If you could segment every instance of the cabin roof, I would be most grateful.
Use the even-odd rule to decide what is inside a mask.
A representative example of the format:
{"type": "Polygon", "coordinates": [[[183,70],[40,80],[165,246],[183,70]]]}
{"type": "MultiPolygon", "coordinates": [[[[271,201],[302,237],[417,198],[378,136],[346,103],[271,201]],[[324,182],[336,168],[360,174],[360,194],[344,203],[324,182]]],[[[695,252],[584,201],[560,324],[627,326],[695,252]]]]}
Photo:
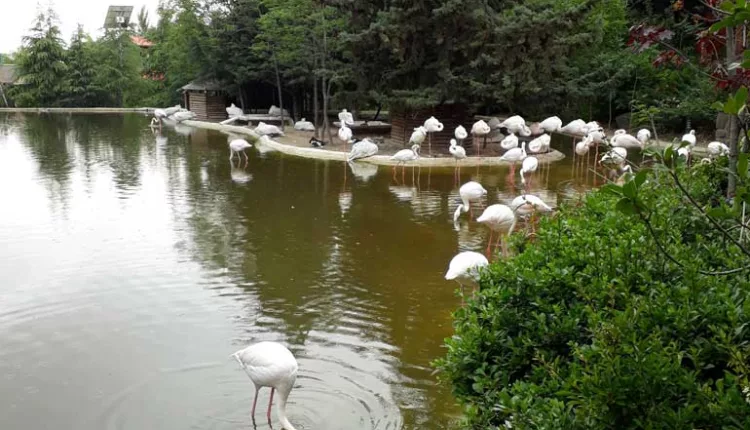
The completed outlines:
{"type": "Polygon", "coordinates": [[[15,83],[18,78],[16,70],[16,66],[12,64],[4,64],[0,66],[0,84],[11,84],[15,83]]]}
{"type": "Polygon", "coordinates": [[[222,91],[223,89],[222,85],[218,81],[214,80],[196,80],[189,83],[181,88],[184,91],[222,91]]]}
{"type": "Polygon", "coordinates": [[[130,38],[133,43],[138,46],[143,48],[147,48],[153,46],[154,44],[153,42],[149,40],[144,37],[136,35],[131,35],[130,38]]]}

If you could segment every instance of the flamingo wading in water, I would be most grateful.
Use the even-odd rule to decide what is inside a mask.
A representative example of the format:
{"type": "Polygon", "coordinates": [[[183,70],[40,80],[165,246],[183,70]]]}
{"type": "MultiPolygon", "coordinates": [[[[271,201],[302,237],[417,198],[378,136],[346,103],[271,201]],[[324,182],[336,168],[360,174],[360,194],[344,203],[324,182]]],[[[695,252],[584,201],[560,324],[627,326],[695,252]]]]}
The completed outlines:
{"type": "Polygon", "coordinates": [[[454,223],[456,223],[462,211],[464,213],[471,210],[470,217],[473,218],[473,210],[471,206],[471,202],[478,202],[487,194],[487,190],[483,188],[483,186],[477,182],[473,181],[470,181],[460,187],[459,194],[462,201],[455,210],[453,218],[454,223]]]}
{"type": "MultiPolygon", "coordinates": [[[[488,246],[486,252],[489,256],[492,243],[493,232],[498,232],[498,237],[496,246],[500,243],[504,232],[509,236],[512,232],[516,223],[516,217],[514,211],[506,205],[500,204],[493,204],[485,209],[481,216],[477,218],[477,222],[485,224],[490,228],[490,237],[488,241],[488,246]]],[[[507,255],[507,245],[503,240],[503,255],[507,255]]]]}
{"type": "Polygon", "coordinates": [[[471,251],[464,251],[454,256],[450,262],[448,270],[445,276],[445,280],[455,280],[460,284],[462,300],[463,302],[463,282],[475,284],[479,281],[481,270],[489,265],[487,258],[479,253],[471,251]]]}
{"type": "Polygon", "coordinates": [[[271,387],[271,393],[266,416],[270,427],[271,423],[271,408],[273,400],[274,390],[279,392],[279,400],[277,404],[277,415],[283,429],[288,430],[296,430],[289,421],[286,415],[286,406],[288,398],[296,380],[298,368],[298,364],[292,353],[284,346],[275,342],[260,342],[236,352],[232,355],[251,379],[255,387],[255,395],[251,412],[253,424],[255,424],[255,412],[258,394],[261,387],[271,387]]]}
{"type": "Polygon", "coordinates": [[[458,184],[460,177],[460,168],[459,161],[467,158],[465,148],[458,145],[456,139],[451,139],[450,144],[449,151],[456,161],[456,166],[454,174],[455,179],[458,184]]]}
{"type": "Polygon", "coordinates": [[[230,150],[230,154],[229,161],[233,160],[234,154],[237,153],[239,159],[241,160],[241,156],[240,154],[244,155],[247,164],[248,157],[244,150],[253,146],[244,139],[233,139],[229,144],[230,150]]]}

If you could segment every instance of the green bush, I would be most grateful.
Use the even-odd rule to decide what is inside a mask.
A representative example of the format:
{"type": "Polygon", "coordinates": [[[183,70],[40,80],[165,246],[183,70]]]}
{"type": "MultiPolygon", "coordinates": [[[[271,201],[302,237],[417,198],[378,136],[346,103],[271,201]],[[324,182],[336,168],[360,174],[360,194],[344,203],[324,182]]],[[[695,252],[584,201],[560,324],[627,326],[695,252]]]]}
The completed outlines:
{"type": "MultiPolygon", "coordinates": [[[[492,265],[483,278],[478,296],[455,313],[455,336],[446,340],[448,355],[436,363],[464,407],[466,428],[567,429],[750,429],[750,395],[745,391],[750,373],[750,277],[748,270],[723,277],[698,273],[750,265],[747,257],[723,238],[693,206],[662,176],[659,184],[654,176],[642,186],[639,197],[651,207],[650,223],[657,238],[677,264],[659,250],[653,237],[638,216],[626,216],[615,210],[616,198],[600,191],[563,206],[557,215],[543,221],[533,245],[518,235],[512,241],[518,255],[492,265]]],[[[712,170],[719,167],[702,166],[690,172],[680,171],[681,178],[700,201],[709,205],[721,186],[712,170]]]]}

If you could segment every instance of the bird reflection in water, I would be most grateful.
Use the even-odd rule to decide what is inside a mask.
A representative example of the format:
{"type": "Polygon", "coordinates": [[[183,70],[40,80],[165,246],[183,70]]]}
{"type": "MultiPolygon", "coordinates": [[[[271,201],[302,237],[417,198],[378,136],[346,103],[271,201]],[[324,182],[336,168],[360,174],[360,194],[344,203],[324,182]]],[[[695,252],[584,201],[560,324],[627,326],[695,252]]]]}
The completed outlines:
{"type": "Polygon", "coordinates": [[[232,181],[236,183],[242,184],[250,182],[253,178],[252,174],[246,171],[247,165],[242,163],[239,159],[235,167],[234,161],[230,161],[231,167],[231,171],[230,173],[232,181]]]}

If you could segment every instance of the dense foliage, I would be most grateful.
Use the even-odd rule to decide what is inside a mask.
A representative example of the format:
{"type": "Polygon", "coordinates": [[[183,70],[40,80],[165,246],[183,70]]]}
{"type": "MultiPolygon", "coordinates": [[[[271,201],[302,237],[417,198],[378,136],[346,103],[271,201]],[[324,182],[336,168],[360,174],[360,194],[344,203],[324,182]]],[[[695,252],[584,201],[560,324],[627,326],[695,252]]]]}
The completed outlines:
{"type": "Polygon", "coordinates": [[[54,25],[53,11],[45,11],[17,56],[23,73],[30,75],[29,86],[18,90],[17,101],[25,105],[169,105],[179,101],[179,88],[194,79],[219,79],[240,106],[253,104],[260,84],[275,89],[273,102],[297,109],[301,95],[317,96],[317,106],[334,104],[356,110],[378,107],[425,106],[452,101],[467,103],[478,112],[508,111],[539,117],[557,114],[567,120],[576,117],[612,122],[618,114],[634,112],[636,122],[656,122],[657,127],[683,131],[687,119],[706,124],[715,116],[710,104],[720,98],[711,79],[697,68],[662,60],[656,47],[632,52],[628,43],[630,27],[645,22],[669,29],[675,36],[671,43],[697,65],[704,45],[699,35],[710,24],[696,19],[707,9],[701,2],[642,1],[542,0],[480,0],[378,1],[368,0],[325,2],[315,0],[170,0],[160,2],[154,26],[143,9],[128,30],[93,40],[81,33],[74,35],[67,53],[70,58],[59,57],[66,50],[54,25]],[[39,50],[56,51],[55,80],[39,76],[41,66],[51,69],[39,50]],[[89,74],[92,87],[82,96],[82,83],[90,81],[67,63],[88,64],[87,54],[93,60],[89,74]],[[127,39],[137,33],[155,43],[151,48],[138,49],[127,39]]]}
{"type": "MultiPolygon", "coordinates": [[[[451,382],[456,396],[466,407],[466,425],[471,428],[564,429],[685,429],[704,428],[747,429],[750,422],[750,279],[747,270],[736,270],[729,274],[714,273],[750,266],[750,255],[742,251],[701,212],[707,206],[716,220],[727,178],[719,165],[707,165],[688,170],[678,165],[671,170],[659,169],[649,177],[645,171],[623,187],[612,186],[566,206],[555,216],[544,221],[533,245],[516,237],[517,256],[492,265],[475,300],[456,312],[456,335],[447,341],[448,354],[439,364],[446,380],[451,382]],[[692,205],[670,178],[673,173],[699,206],[692,205]],[[622,195],[636,198],[633,204],[622,195]]],[[[736,222],[728,218],[720,223],[736,240],[736,222]]]]}

